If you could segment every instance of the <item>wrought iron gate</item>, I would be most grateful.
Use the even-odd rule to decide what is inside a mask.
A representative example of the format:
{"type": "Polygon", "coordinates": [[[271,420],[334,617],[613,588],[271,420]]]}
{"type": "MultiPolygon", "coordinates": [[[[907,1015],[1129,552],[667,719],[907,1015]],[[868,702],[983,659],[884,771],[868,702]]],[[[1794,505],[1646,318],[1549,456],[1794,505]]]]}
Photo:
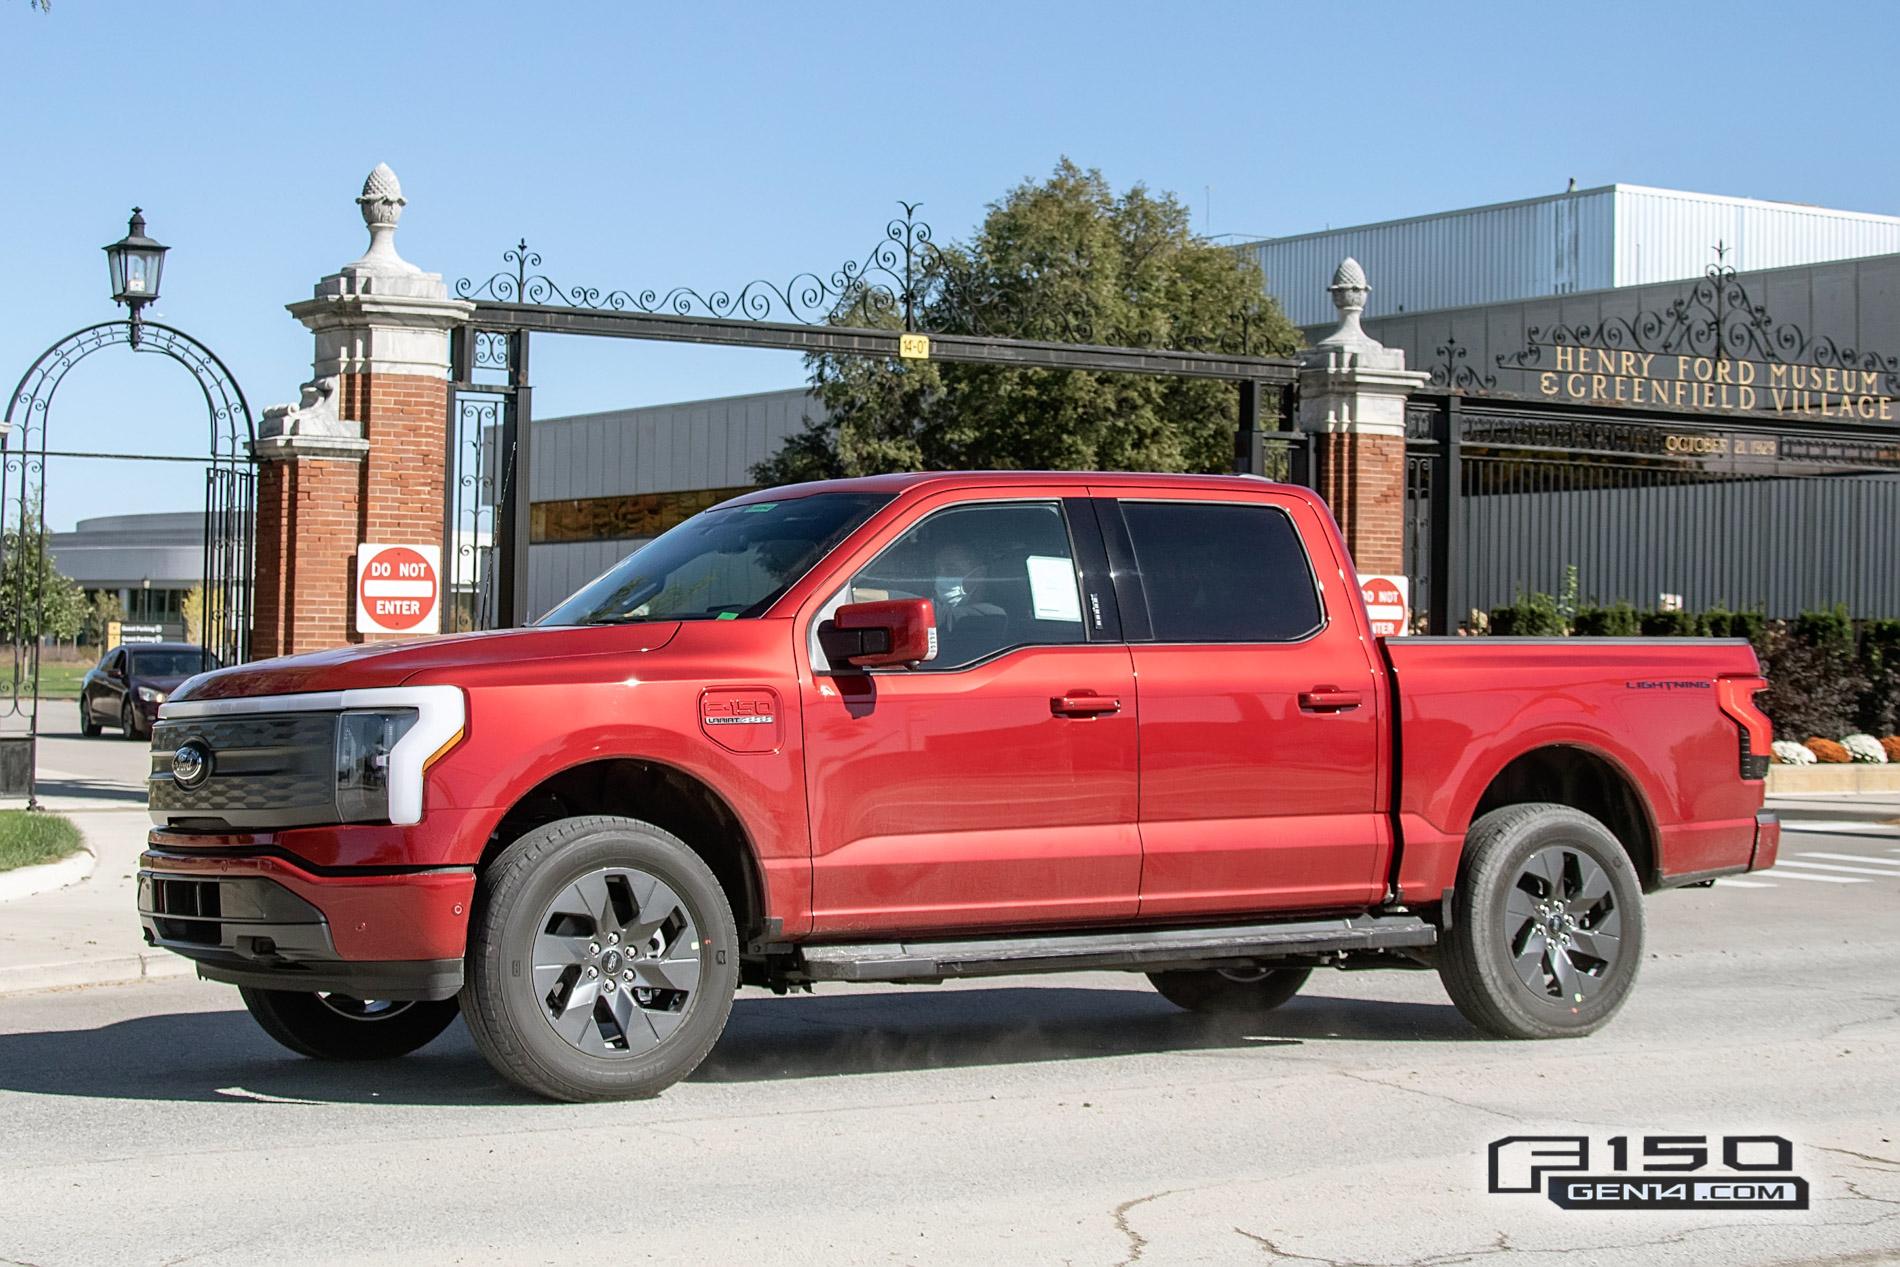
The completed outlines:
{"type": "Polygon", "coordinates": [[[1689,609],[1759,610],[1774,618],[1845,600],[1857,616],[1900,617],[1900,568],[1894,567],[1890,526],[1900,522],[1900,435],[1794,428],[1765,420],[1500,401],[1437,392],[1413,397],[1407,411],[1406,564],[1418,617],[1430,633],[1456,633],[1479,612],[1510,603],[1521,592],[1560,593],[1567,569],[1575,568],[1582,602],[1652,608],[1668,594],[1689,609]]]}
{"type": "Polygon", "coordinates": [[[49,411],[60,382],[75,365],[101,349],[123,344],[138,352],[158,352],[183,365],[198,382],[208,410],[209,438],[206,466],[202,642],[223,664],[248,659],[252,619],[255,516],[254,423],[247,403],[230,371],[210,350],[182,332],[161,324],[135,320],[103,323],[74,332],[45,351],[25,372],[7,403],[0,446],[0,608],[5,612],[13,673],[0,707],[0,722],[24,723],[29,755],[27,797],[33,804],[32,755],[39,732],[39,670],[45,607],[46,532],[43,505],[46,461],[51,457],[137,457],[145,455],[100,453],[77,454],[48,448],[49,411]]]}

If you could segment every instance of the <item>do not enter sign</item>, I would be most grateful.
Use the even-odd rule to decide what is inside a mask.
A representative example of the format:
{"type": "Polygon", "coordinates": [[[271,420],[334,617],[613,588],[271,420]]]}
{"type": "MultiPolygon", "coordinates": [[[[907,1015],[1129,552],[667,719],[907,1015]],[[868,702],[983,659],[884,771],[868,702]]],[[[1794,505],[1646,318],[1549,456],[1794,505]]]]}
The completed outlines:
{"type": "Polygon", "coordinates": [[[439,547],[432,545],[388,545],[362,544],[357,552],[356,627],[360,633],[437,633],[440,625],[439,547]]]}
{"type": "Polygon", "coordinates": [[[1361,578],[1362,594],[1374,636],[1384,637],[1404,635],[1407,631],[1409,620],[1409,577],[1368,576],[1361,578]]]}

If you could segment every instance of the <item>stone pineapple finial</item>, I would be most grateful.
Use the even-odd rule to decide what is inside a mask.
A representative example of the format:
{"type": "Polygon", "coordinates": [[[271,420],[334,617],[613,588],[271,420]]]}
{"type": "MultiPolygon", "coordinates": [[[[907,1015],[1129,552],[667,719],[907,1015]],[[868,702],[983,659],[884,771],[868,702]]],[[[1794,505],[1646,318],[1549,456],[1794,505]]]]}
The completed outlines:
{"type": "Polygon", "coordinates": [[[368,176],[356,201],[370,235],[370,244],[364,255],[347,267],[358,271],[416,273],[419,269],[401,258],[395,248],[394,235],[406,203],[398,177],[386,163],[379,163],[368,176]]]}
{"type": "Polygon", "coordinates": [[[1371,289],[1363,268],[1354,258],[1347,257],[1338,265],[1328,290],[1340,317],[1339,327],[1320,342],[1320,346],[1344,346],[1354,348],[1378,349],[1382,346],[1363,331],[1360,321],[1371,289]]]}

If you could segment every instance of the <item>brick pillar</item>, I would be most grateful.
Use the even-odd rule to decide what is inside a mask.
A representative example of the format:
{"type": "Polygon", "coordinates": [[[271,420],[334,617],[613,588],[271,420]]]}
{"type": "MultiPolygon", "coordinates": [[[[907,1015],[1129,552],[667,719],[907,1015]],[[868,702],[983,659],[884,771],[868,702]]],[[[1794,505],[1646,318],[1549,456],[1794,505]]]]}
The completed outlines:
{"type": "Polygon", "coordinates": [[[1428,374],[1405,370],[1403,350],[1385,348],[1362,330],[1360,320],[1370,288],[1358,263],[1348,258],[1339,267],[1329,290],[1341,315],[1340,328],[1302,355],[1298,427],[1312,436],[1315,484],[1338,520],[1357,570],[1362,573],[1402,573],[1404,560],[1405,405],[1408,395],[1428,380],[1428,374]]]}
{"type": "Polygon", "coordinates": [[[288,307],[315,335],[314,375],[299,404],[266,410],[255,451],[259,462],[257,581],[253,644],[259,656],[289,654],[365,640],[354,628],[355,552],[361,544],[442,544],[445,498],[447,380],[450,331],[468,320],[474,305],[448,298],[440,274],[425,273],[396,254],[393,236],[405,202],[393,171],[379,164],[357,199],[372,238],[364,256],[317,283],[313,297],[288,307]]]}

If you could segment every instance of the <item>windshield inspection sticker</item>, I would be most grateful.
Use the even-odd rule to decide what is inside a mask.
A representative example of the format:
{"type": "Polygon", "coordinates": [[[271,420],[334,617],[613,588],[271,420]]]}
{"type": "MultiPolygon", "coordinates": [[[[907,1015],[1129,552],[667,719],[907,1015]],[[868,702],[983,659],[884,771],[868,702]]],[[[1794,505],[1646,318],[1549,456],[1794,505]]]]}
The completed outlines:
{"type": "Polygon", "coordinates": [[[1081,623],[1082,615],[1074,567],[1070,559],[1054,556],[1027,556],[1026,560],[1031,591],[1034,619],[1081,623]]]}
{"type": "Polygon", "coordinates": [[[1601,1141],[1593,1159],[1593,1138],[1582,1135],[1506,1136],[1488,1145],[1488,1191],[1493,1194],[1543,1194],[1554,1204],[1566,1210],[1809,1210],[1809,1181],[1793,1172],[1793,1144],[1775,1135],[1675,1135],[1615,1136],[1601,1141]]]}

